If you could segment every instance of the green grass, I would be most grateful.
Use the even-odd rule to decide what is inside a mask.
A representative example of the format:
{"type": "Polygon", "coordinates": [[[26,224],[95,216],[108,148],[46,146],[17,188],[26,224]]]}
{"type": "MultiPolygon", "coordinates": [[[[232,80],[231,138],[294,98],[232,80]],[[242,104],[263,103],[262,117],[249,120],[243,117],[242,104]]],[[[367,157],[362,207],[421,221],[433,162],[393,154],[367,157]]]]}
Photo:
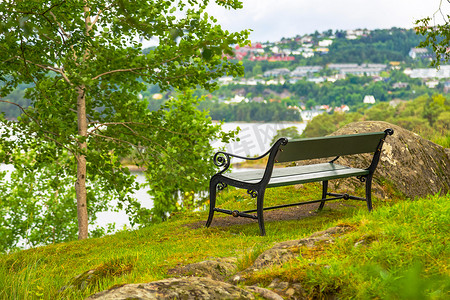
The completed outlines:
{"type": "MultiPolygon", "coordinates": [[[[206,212],[176,214],[169,221],[136,231],[124,231],[101,238],[51,245],[0,256],[0,299],[83,299],[91,294],[120,284],[147,282],[169,277],[166,271],[177,266],[204,260],[210,257],[238,257],[238,268],[243,269],[251,265],[258,255],[278,242],[306,237],[312,233],[339,224],[349,224],[355,229],[332,245],[327,245],[313,251],[301,248],[299,258],[282,266],[252,274],[247,283],[257,283],[264,286],[277,277],[291,282],[300,281],[311,297],[321,297],[329,293],[338,293],[341,298],[416,299],[444,299],[448,294],[448,279],[449,205],[450,195],[410,201],[394,199],[388,201],[374,200],[374,213],[368,214],[364,203],[350,202],[353,206],[343,206],[339,209],[326,210],[315,216],[298,220],[266,222],[267,237],[260,237],[257,223],[235,226],[192,229],[184,224],[206,221],[206,212]],[[92,269],[98,270],[84,287],[74,277],[92,269]],[[69,284],[76,287],[57,292],[64,286],[69,284]]],[[[315,198],[320,195],[320,185],[311,184],[299,189],[292,187],[269,189],[266,193],[266,202],[272,205],[286,203],[286,198],[295,201],[315,198]]],[[[255,200],[237,191],[222,191],[218,202],[227,208],[242,210],[251,207],[255,200]]],[[[224,217],[217,213],[216,217],[224,217]]]]}

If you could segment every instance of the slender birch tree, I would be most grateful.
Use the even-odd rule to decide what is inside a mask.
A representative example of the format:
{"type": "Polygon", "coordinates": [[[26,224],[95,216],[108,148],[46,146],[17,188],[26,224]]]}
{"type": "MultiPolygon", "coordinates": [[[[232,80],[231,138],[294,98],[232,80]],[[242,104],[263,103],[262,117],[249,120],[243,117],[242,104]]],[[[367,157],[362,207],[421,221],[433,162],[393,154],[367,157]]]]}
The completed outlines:
{"type": "MultiPolygon", "coordinates": [[[[186,117],[186,124],[200,124],[204,127],[185,127],[192,131],[183,133],[171,131],[161,116],[161,112],[153,113],[147,110],[148,103],[139,99],[138,94],[147,88],[147,84],[158,84],[162,90],[174,89],[181,90],[198,86],[209,89],[216,88],[215,78],[225,75],[243,75],[242,66],[228,61],[223,54],[230,53],[232,44],[248,44],[248,31],[230,33],[219,26],[216,19],[205,11],[209,0],[200,0],[3,0],[0,4],[0,101],[7,102],[4,98],[19,84],[32,83],[34,87],[26,89],[26,97],[31,100],[31,107],[22,107],[16,103],[9,103],[20,107],[23,113],[17,121],[9,121],[0,116],[1,125],[12,130],[2,132],[3,161],[14,163],[12,147],[22,146],[22,152],[30,147],[36,149],[34,161],[57,162],[62,152],[71,157],[61,165],[61,171],[76,173],[75,184],[78,224],[78,239],[88,238],[88,206],[99,200],[89,196],[89,181],[102,180],[102,187],[120,192],[130,187],[130,181],[119,174],[123,171],[118,158],[136,153],[143,159],[157,159],[164,156],[166,161],[175,145],[168,147],[163,139],[175,136],[197,136],[198,141],[208,139],[207,134],[217,137],[219,132],[205,130],[204,115],[197,115],[195,121],[186,117]],[[158,45],[146,55],[142,54],[141,40],[153,40],[158,45]],[[9,135],[22,136],[15,143],[9,135]]],[[[238,0],[214,0],[226,9],[237,9],[243,5],[238,0]]]]}

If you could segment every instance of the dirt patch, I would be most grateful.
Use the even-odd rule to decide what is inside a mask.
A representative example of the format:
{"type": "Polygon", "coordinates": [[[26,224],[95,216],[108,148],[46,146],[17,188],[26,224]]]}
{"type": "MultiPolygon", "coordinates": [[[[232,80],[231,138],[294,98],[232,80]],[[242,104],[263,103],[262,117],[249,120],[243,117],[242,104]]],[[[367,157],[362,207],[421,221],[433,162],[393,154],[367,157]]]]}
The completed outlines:
{"type": "MultiPolygon", "coordinates": [[[[300,220],[310,216],[314,216],[318,214],[317,209],[320,203],[313,203],[281,209],[277,209],[266,211],[264,213],[264,223],[285,220],[300,220]]],[[[226,227],[230,226],[257,223],[257,220],[240,217],[233,217],[230,215],[226,215],[216,212],[210,227],[226,227]]],[[[345,206],[353,206],[349,203],[337,202],[329,203],[326,204],[325,209],[339,209],[345,206]]],[[[205,226],[206,220],[205,221],[201,221],[184,225],[190,228],[195,229],[205,226]]]]}

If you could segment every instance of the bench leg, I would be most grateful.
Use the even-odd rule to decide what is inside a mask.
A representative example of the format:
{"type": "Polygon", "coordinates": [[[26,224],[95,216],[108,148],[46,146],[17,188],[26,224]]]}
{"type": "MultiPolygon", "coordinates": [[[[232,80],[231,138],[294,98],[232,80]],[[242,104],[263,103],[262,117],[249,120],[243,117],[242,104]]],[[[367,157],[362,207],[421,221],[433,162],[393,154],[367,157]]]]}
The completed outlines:
{"type": "Polygon", "coordinates": [[[263,210],[264,195],[265,191],[266,190],[262,189],[258,191],[257,200],[257,211],[258,223],[260,231],[260,235],[263,236],[265,236],[266,235],[264,223],[263,210]]]}
{"type": "MultiPolygon", "coordinates": [[[[328,181],[323,181],[322,198],[322,199],[326,199],[328,186],[328,181]]],[[[322,210],[325,204],[325,201],[322,201],[320,204],[319,208],[318,209],[319,211],[322,210]]]]}
{"type": "Polygon", "coordinates": [[[210,195],[209,196],[210,203],[209,204],[209,215],[205,226],[208,227],[209,227],[212,221],[214,215],[214,211],[216,199],[216,187],[218,183],[216,180],[211,179],[210,183],[209,192],[210,195]]]}
{"type": "Polygon", "coordinates": [[[367,206],[369,211],[372,211],[372,204],[371,195],[372,179],[372,175],[368,175],[366,179],[366,200],[367,206]]]}

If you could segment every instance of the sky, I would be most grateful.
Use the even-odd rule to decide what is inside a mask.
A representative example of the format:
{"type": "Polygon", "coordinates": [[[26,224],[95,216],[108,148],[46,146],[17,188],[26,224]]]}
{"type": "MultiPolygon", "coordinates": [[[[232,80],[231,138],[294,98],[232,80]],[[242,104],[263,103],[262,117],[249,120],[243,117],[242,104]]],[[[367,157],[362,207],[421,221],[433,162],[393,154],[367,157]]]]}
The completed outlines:
{"type": "MultiPolygon", "coordinates": [[[[414,27],[414,21],[427,16],[432,16],[438,9],[441,1],[443,13],[450,14],[450,4],[445,0],[243,0],[244,8],[239,10],[227,10],[219,6],[210,4],[208,12],[217,18],[222,27],[230,31],[239,31],[245,29],[253,29],[249,39],[253,42],[279,41],[282,37],[292,37],[312,33],[316,31],[322,32],[330,29],[334,30],[361,29],[385,29],[393,27],[410,28],[414,27]]],[[[438,22],[443,20],[438,12],[435,17],[438,22]]]]}

